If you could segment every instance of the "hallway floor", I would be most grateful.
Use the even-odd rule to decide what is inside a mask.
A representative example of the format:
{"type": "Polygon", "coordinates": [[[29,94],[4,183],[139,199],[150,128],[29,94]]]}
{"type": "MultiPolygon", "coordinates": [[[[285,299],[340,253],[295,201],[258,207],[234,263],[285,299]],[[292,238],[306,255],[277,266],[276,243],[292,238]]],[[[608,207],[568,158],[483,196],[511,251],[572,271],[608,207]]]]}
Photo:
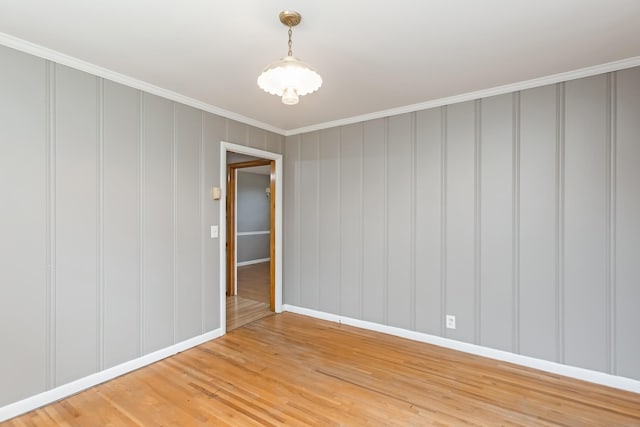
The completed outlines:
{"type": "Polygon", "coordinates": [[[259,319],[266,317],[273,314],[269,308],[269,262],[261,263],[238,267],[237,271],[238,289],[238,296],[227,297],[226,305],[227,315],[227,332],[259,319]]]}

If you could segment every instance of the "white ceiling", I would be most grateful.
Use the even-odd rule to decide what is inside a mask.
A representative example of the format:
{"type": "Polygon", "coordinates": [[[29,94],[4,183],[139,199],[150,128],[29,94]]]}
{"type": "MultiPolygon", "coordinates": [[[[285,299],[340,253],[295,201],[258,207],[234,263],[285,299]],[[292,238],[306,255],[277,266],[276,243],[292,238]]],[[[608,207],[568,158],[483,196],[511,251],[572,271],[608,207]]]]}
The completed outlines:
{"type": "Polygon", "coordinates": [[[13,36],[283,130],[289,130],[395,108],[583,68],[640,55],[640,0],[351,0],[253,0],[231,1],[199,0],[0,0],[0,32],[13,36]],[[301,12],[303,22],[294,29],[294,54],[316,68],[325,82],[318,92],[301,98],[299,105],[288,106],[258,88],[255,80],[264,67],[286,54],[287,29],[278,21],[278,13],[286,8],[301,12]]]}

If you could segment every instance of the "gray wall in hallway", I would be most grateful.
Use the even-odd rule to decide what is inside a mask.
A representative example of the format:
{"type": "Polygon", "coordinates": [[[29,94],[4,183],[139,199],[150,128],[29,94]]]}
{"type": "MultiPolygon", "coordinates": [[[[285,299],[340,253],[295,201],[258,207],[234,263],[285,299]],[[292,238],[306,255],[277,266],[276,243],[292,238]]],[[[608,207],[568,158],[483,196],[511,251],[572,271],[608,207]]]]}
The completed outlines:
{"type": "MultiPolygon", "coordinates": [[[[270,203],[265,190],[270,184],[270,175],[245,172],[239,169],[237,175],[237,233],[270,231],[270,203]]],[[[237,262],[251,261],[270,257],[270,234],[250,234],[237,236],[237,262]]]]}
{"type": "Polygon", "coordinates": [[[289,137],[285,141],[285,230],[284,301],[288,304],[408,329],[640,380],[640,281],[640,186],[640,67],[553,85],[289,137]],[[445,329],[445,313],[457,316],[457,330],[445,329]]]}
{"type": "Polygon", "coordinates": [[[219,156],[221,140],[280,153],[283,137],[149,94],[33,56],[0,46],[0,193],[3,197],[0,218],[0,337],[2,341],[0,365],[0,407],[219,327],[218,240],[209,239],[209,225],[218,223],[219,204],[209,199],[209,187],[219,184],[219,156]]]}

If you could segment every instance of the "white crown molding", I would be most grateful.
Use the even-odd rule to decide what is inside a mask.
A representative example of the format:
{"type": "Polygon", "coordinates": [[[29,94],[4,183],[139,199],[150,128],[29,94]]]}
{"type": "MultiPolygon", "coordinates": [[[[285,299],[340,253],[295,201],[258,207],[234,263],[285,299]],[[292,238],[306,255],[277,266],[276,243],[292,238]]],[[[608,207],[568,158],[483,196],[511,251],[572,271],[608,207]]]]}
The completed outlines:
{"type": "Polygon", "coordinates": [[[351,124],[407,113],[483,98],[519,91],[591,76],[625,69],[640,66],[640,56],[629,58],[589,67],[505,85],[433,100],[401,107],[356,116],[285,131],[284,136],[291,136],[351,124]]]}
{"type": "Polygon", "coordinates": [[[13,36],[0,32],[0,44],[44,59],[82,71],[119,83],[177,102],[202,110],[255,127],[285,136],[286,131],[277,127],[256,120],[206,103],[189,97],[105,68],[99,66],[13,36]]]}
{"type": "Polygon", "coordinates": [[[9,419],[72,395],[107,381],[161,360],[224,335],[222,328],[217,329],[170,346],[102,371],[98,372],[27,398],[0,408],[0,423],[9,419]]]}
{"type": "Polygon", "coordinates": [[[636,393],[640,393],[640,381],[624,377],[617,376],[597,371],[571,366],[481,346],[432,335],[391,326],[361,320],[286,304],[282,308],[286,311],[320,319],[396,336],[485,357],[560,375],[636,393]]]}
{"type": "Polygon", "coordinates": [[[463,102],[542,86],[586,77],[633,67],[640,66],[640,56],[620,60],[543,77],[438,99],[410,105],[317,124],[299,128],[286,130],[212,105],[116,72],[10,35],[0,32],[0,44],[27,53],[122,84],[221,116],[230,119],[285,136],[290,136],[351,124],[463,102]]]}

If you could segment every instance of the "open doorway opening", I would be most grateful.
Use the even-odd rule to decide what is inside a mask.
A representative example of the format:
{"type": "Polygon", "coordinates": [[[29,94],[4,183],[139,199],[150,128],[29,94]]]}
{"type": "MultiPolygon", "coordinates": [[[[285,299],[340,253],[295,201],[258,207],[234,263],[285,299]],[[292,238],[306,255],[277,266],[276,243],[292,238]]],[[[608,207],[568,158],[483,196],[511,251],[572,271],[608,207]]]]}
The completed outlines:
{"type": "Polygon", "coordinates": [[[274,244],[271,224],[274,217],[274,206],[271,195],[272,179],[272,172],[275,168],[275,161],[236,153],[227,152],[227,186],[228,190],[227,205],[227,331],[231,330],[272,314],[274,310],[274,302],[271,254],[274,244]]]}
{"type": "Polygon", "coordinates": [[[281,254],[282,240],[281,219],[282,155],[222,142],[221,149],[221,180],[225,202],[221,204],[221,218],[227,218],[220,223],[226,228],[221,231],[221,322],[226,332],[263,317],[281,311],[281,254]]]}

